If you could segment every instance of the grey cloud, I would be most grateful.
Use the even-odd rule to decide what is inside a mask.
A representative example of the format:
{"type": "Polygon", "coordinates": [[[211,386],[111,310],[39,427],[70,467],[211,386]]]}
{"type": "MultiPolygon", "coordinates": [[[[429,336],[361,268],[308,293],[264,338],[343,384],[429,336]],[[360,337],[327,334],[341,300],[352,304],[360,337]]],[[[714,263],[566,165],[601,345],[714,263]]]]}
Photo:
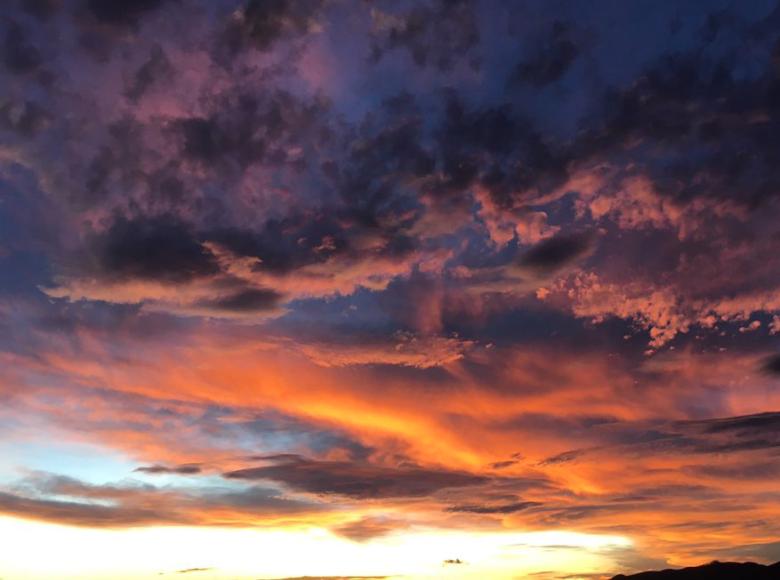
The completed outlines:
{"type": "Polygon", "coordinates": [[[226,478],[241,480],[268,480],[283,484],[297,490],[311,493],[340,495],[357,499],[370,499],[427,496],[444,489],[482,485],[490,480],[486,477],[455,471],[430,469],[413,466],[388,467],[363,463],[336,461],[318,461],[294,455],[268,457],[270,465],[236,470],[225,474],[226,478]]]}

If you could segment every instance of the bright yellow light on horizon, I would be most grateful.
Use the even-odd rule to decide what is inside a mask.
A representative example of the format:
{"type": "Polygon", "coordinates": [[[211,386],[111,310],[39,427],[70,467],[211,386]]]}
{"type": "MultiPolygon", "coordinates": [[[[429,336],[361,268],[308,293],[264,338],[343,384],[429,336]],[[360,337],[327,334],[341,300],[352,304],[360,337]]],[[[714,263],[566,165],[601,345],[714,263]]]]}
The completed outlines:
{"type": "Polygon", "coordinates": [[[186,575],[191,580],[215,580],[350,575],[357,576],[390,575],[419,580],[438,578],[517,578],[534,572],[549,571],[576,573],[603,571],[609,567],[609,560],[602,551],[612,548],[631,548],[631,542],[627,538],[566,532],[492,532],[488,533],[432,530],[407,531],[360,544],[341,538],[320,527],[302,531],[233,528],[153,527],[119,530],[86,529],[1,517],[0,527],[3,549],[0,553],[0,576],[6,580],[138,580],[172,574],[180,570],[199,568],[208,569],[186,575]],[[448,559],[458,559],[464,564],[443,564],[448,559]]]}

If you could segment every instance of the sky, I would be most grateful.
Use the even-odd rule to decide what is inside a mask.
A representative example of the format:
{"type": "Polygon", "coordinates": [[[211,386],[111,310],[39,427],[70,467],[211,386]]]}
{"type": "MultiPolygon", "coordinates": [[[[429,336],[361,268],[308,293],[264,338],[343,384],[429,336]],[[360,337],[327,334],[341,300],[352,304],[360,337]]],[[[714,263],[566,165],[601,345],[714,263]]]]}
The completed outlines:
{"type": "Polygon", "coordinates": [[[780,4],[774,1],[575,0],[6,0],[0,20],[0,549],[0,577],[5,580],[399,578],[575,580],[718,560],[780,561],[780,25],[780,4]]]}

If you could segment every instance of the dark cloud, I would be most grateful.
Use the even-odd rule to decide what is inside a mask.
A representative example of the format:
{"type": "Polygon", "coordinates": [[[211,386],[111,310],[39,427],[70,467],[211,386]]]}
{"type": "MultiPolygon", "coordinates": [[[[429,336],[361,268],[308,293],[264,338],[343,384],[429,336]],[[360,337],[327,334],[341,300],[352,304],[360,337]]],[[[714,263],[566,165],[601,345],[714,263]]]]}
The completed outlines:
{"type": "Polygon", "coordinates": [[[629,88],[609,91],[603,103],[603,125],[582,133],[571,153],[581,162],[587,159],[601,159],[623,152],[649,175],[660,193],[685,205],[697,198],[728,199],[743,206],[755,207],[775,197],[775,191],[767,182],[780,156],[780,140],[775,137],[779,119],[775,96],[780,88],[780,84],[770,66],[755,74],[744,78],[735,71],[737,56],[720,59],[707,58],[701,51],[665,55],[648,67],[629,88]],[[746,118],[753,118],[752,122],[742,122],[746,118]]]}
{"type": "Polygon", "coordinates": [[[97,249],[99,265],[102,274],[108,278],[154,280],[173,282],[189,280],[198,277],[214,275],[220,271],[215,258],[202,244],[185,224],[172,216],[128,219],[124,217],[117,217],[107,231],[96,238],[94,244],[97,249]]]}
{"type": "Polygon", "coordinates": [[[196,303],[196,307],[218,312],[239,313],[243,313],[260,312],[277,308],[282,301],[283,295],[273,290],[267,289],[250,288],[238,291],[232,294],[213,300],[201,301],[196,303]]]}
{"type": "Polygon", "coordinates": [[[780,375],[780,355],[774,355],[766,360],[763,365],[763,370],[768,373],[775,376],[780,375]]]}
{"type": "Polygon", "coordinates": [[[142,16],[154,11],[163,5],[169,0],[86,0],[86,8],[98,21],[112,25],[127,25],[136,24],[142,16]]]}
{"type": "Polygon", "coordinates": [[[151,87],[158,82],[169,80],[174,73],[174,68],[161,47],[157,44],[150,52],[149,58],[141,65],[135,73],[125,92],[125,96],[132,101],[138,101],[146,92],[151,87]]]}
{"type": "Polygon", "coordinates": [[[284,484],[294,489],[312,493],[341,495],[358,499],[371,499],[427,496],[443,489],[482,485],[490,480],[486,477],[460,472],[429,469],[413,466],[388,467],[369,464],[337,461],[319,461],[293,455],[268,458],[270,465],[233,471],[225,474],[229,479],[250,480],[269,480],[284,484]]]}
{"type": "Polygon", "coordinates": [[[286,91],[276,90],[260,92],[227,91],[215,99],[213,110],[209,115],[175,119],[170,122],[170,127],[181,137],[183,157],[219,171],[219,179],[228,179],[232,168],[243,170],[253,164],[263,161],[277,166],[296,165],[297,160],[290,157],[289,150],[307,144],[313,144],[324,138],[325,134],[321,126],[322,118],[327,110],[327,103],[321,99],[303,100],[286,91]]]}
{"type": "Polygon", "coordinates": [[[576,450],[567,451],[547,458],[541,461],[538,465],[543,466],[556,465],[573,461],[581,456],[585,453],[585,450],[576,449],[576,450]]]}
{"type": "Polygon", "coordinates": [[[261,262],[256,266],[256,271],[268,271],[276,273],[290,273],[297,269],[306,265],[325,261],[332,256],[346,250],[349,242],[349,232],[344,232],[342,226],[327,216],[313,216],[306,214],[300,214],[281,219],[269,219],[262,226],[252,230],[232,228],[217,229],[209,233],[210,239],[223,245],[237,255],[259,258],[261,262]]]}
{"type": "MultiPolygon", "coordinates": [[[[726,480],[748,479],[767,480],[775,476],[778,466],[776,459],[780,444],[780,429],[778,425],[778,412],[753,415],[680,422],[656,421],[650,424],[643,422],[601,421],[584,425],[576,421],[535,418],[524,418],[518,425],[526,424],[525,428],[537,432],[555,433],[565,430],[575,435],[580,442],[589,441],[593,447],[576,449],[557,454],[538,462],[538,467],[548,467],[576,461],[584,463],[595,464],[603,457],[616,453],[623,457],[671,456],[696,458],[704,456],[719,457],[723,462],[710,465],[693,464],[685,469],[697,478],[722,478],[726,480]]],[[[704,486],[666,486],[637,489],[624,500],[632,502],[691,495],[699,497],[710,495],[711,490],[704,486]]]]}
{"type": "Polygon", "coordinates": [[[758,414],[684,423],[678,425],[683,434],[682,441],[683,445],[690,445],[696,452],[705,453],[723,453],[780,448],[780,412],[767,412],[758,414]]]}
{"type": "Polygon", "coordinates": [[[231,131],[223,129],[215,119],[192,118],[179,121],[177,125],[184,137],[184,154],[190,158],[208,163],[213,163],[224,155],[231,156],[241,148],[242,156],[249,154],[247,160],[251,161],[257,159],[263,154],[264,142],[260,140],[254,140],[248,135],[249,141],[245,141],[246,132],[235,135],[231,131]],[[243,141],[239,146],[238,141],[243,141]]]}
{"type": "Polygon", "coordinates": [[[132,116],[125,115],[100,127],[100,133],[90,147],[85,149],[84,155],[78,155],[79,159],[70,170],[74,179],[68,183],[68,190],[64,193],[70,205],[81,210],[106,204],[110,205],[111,198],[119,193],[130,198],[132,191],[143,185],[144,171],[142,167],[145,148],[144,138],[145,126],[132,116]]]}
{"type": "Polygon", "coordinates": [[[736,454],[755,451],[771,451],[780,447],[779,413],[769,412],[760,414],[692,421],[681,421],[677,422],[657,421],[651,424],[611,421],[587,427],[574,427],[570,422],[567,428],[576,430],[580,438],[589,437],[595,447],[568,451],[546,459],[539,465],[553,465],[597,454],[608,449],[620,449],[622,453],[697,454],[736,454]]]}
{"type": "Polygon", "coordinates": [[[183,465],[171,466],[158,465],[142,466],[137,468],[133,471],[148,474],[165,474],[188,475],[199,474],[202,470],[200,464],[181,464],[183,465]]]}
{"type": "MultiPolygon", "coordinates": [[[[346,135],[344,159],[340,162],[331,161],[325,164],[323,172],[339,193],[346,206],[342,211],[346,220],[357,226],[374,230],[387,229],[388,237],[396,233],[383,224],[398,223],[398,229],[411,224],[412,217],[407,217],[406,224],[400,218],[414,213],[419,207],[419,202],[412,198],[406,184],[429,176],[435,170],[435,160],[424,145],[425,129],[423,117],[414,98],[408,94],[402,93],[394,97],[384,100],[379,110],[374,114],[367,116],[356,131],[346,135]]],[[[395,243],[398,253],[408,248],[409,244],[395,243]]],[[[395,241],[408,242],[408,238],[397,237],[395,241]]]]}
{"type": "Polygon", "coordinates": [[[542,504],[538,502],[528,501],[504,504],[494,505],[483,505],[469,504],[457,505],[448,507],[445,511],[456,513],[491,514],[510,514],[525,510],[542,504]]]}
{"type": "Polygon", "coordinates": [[[93,527],[104,527],[150,525],[161,522],[178,523],[185,523],[187,519],[174,514],[163,507],[158,508],[138,506],[119,507],[85,503],[80,501],[71,501],[31,498],[0,491],[0,511],[8,515],[57,522],[63,524],[93,527]]]}
{"type": "Polygon", "coordinates": [[[551,142],[523,115],[507,103],[481,107],[471,106],[455,93],[451,91],[446,94],[446,105],[444,119],[434,131],[441,168],[439,182],[431,186],[445,193],[461,193],[476,183],[487,189],[494,201],[502,208],[509,208],[530,193],[550,191],[562,185],[568,177],[569,152],[551,142]]]}
{"type": "Polygon", "coordinates": [[[526,83],[538,87],[542,87],[558,80],[567,72],[579,55],[580,50],[576,43],[571,39],[570,26],[562,22],[557,22],[552,25],[552,30],[548,38],[540,46],[535,48],[533,53],[516,65],[511,80],[515,82],[526,83]]]}
{"type": "Polygon", "coordinates": [[[54,14],[59,8],[61,0],[18,0],[23,9],[30,14],[41,20],[46,20],[54,14]]]}
{"type": "Polygon", "coordinates": [[[311,513],[323,511],[327,506],[316,503],[288,498],[271,489],[259,486],[251,486],[247,488],[235,491],[228,491],[221,488],[199,490],[192,503],[196,505],[200,504],[208,508],[212,508],[217,510],[228,509],[236,510],[239,514],[253,514],[257,516],[264,516],[276,514],[284,514],[311,513]]]}
{"type": "Polygon", "coordinates": [[[39,50],[30,41],[24,29],[16,22],[12,20],[7,23],[3,44],[2,59],[4,64],[9,71],[15,74],[23,74],[31,72],[39,68],[42,63],[42,57],[39,50]]]}
{"type": "Polygon", "coordinates": [[[375,63],[380,60],[390,51],[402,49],[408,52],[416,66],[431,67],[444,71],[449,70],[461,60],[466,60],[470,66],[475,67],[479,64],[479,56],[472,53],[480,42],[480,36],[475,3],[470,0],[430,0],[413,4],[412,8],[399,14],[390,11],[384,12],[380,3],[373,13],[374,23],[372,59],[375,63]]]}
{"type": "Polygon", "coordinates": [[[780,461],[776,460],[768,462],[759,461],[757,462],[744,462],[736,464],[720,465],[703,465],[692,467],[691,471],[700,476],[722,480],[751,481],[758,481],[762,480],[771,481],[776,480],[780,475],[780,461]]]}
{"type": "MultiPolygon", "coordinates": [[[[213,119],[194,118],[179,121],[178,125],[184,137],[184,152],[188,157],[209,163],[213,162],[223,155],[230,154],[231,143],[228,143],[229,133],[223,131],[213,119]]],[[[262,150],[263,142],[255,142],[258,157],[262,150]]]]}
{"type": "Polygon", "coordinates": [[[323,5],[323,0],[249,0],[237,18],[230,21],[222,36],[222,43],[233,57],[240,51],[250,47],[266,52],[278,41],[288,38],[295,38],[312,30],[316,24],[323,5]]]}
{"type": "Polygon", "coordinates": [[[762,432],[772,432],[780,430],[780,412],[768,412],[753,415],[739,416],[720,419],[714,419],[698,422],[693,422],[694,425],[701,425],[707,433],[716,433],[733,432],[741,436],[747,436],[762,432]]]}
{"type": "Polygon", "coordinates": [[[284,34],[299,34],[307,31],[313,25],[315,17],[322,4],[322,0],[304,0],[300,1],[280,0],[250,0],[244,10],[244,23],[247,33],[254,43],[262,50],[268,49],[274,41],[284,34]]]}
{"type": "Polygon", "coordinates": [[[592,246],[593,238],[592,234],[562,234],[542,241],[525,253],[520,260],[520,265],[533,269],[543,271],[553,271],[563,267],[586,254],[592,246]]]}
{"type": "Polygon", "coordinates": [[[25,137],[31,137],[46,126],[51,120],[51,115],[42,107],[34,101],[25,100],[19,103],[8,102],[0,106],[0,126],[4,129],[13,131],[25,137]]]}

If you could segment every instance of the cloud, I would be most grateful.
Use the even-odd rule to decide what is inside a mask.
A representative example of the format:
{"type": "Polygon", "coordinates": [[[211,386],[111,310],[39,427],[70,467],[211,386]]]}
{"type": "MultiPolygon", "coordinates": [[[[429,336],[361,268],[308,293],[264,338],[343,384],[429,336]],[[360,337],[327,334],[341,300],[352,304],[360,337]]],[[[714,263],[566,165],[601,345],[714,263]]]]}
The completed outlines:
{"type": "Polygon", "coordinates": [[[141,17],[156,10],[165,4],[166,0],[88,0],[86,3],[87,10],[100,22],[112,25],[119,25],[123,26],[136,24],[141,17]]]}
{"type": "Polygon", "coordinates": [[[761,463],[745,463],[734,465],[703,465],[697,466],[693,469],[697,474],[723,481],[732,480],[750,481],[751,480],[775,480],[780,474],[780,469],[776,462],[763,462],[761,463]]]}
{"type": "Polygon", "coordinates": [[[418,336],[411,333],[398,333],[392,343],[371,344],[368,340],[362,344],[324,344],[298,343],[296,347],[316,364],[326,367],[333,367],[368,364],[378,364],[399,365],[424,369],[448,365],[463,359],[467,352],[476,345],[472,342],[454,337],[418,336]]]}
{"type": "Polygon", "coordinates": [[[272,310],[278,307],[282,301],[283,295],[272,290],[260,288],[243,289],[232,294],[211,300],[203,300],[196,303],[194,307],[203,309],[210,312],[225,312],[248,313],[259,311],[272,310]]]}
{"type": "Polygon", "coordinates": [[[433,185],[440,192],[461,193],[476,185],[488,191],[493,202],[505,210],[518,206],[530,205],[534,198],[548,195],[565,184],[569,176],[569,153],[560,149],[547,138],[523,115],[506,104],[480,107],[470,105],[453,91],[445,92],[445,111],[443,120],[435,132],[442,171],[433,185]]]}
{"type": "MultiPolygon", "coordinates": [[[[0,189],[0,295],[0,430],[10,445],[96,445],[100,474],[114,468],[102,456],[132,458],[133,466],[102,486],[62,476],[35,476],[3,486],[3,513],[95,528],[145,525],[319,527],[359,542],[413,529],[569,531],[630,537],[640,549],[588,556],[609,560],[652,558],[676,565],[715,556],[724,546],[765,546],[780,534],[776,493],[778,438],[775,339],[780,311],[778,276],[777,14],[742,2],[718,14],[706,6],[582,10],[574,3],[523,5],[462,1],[344,3],[317,1],[58,1],[10,2],[1,30],[0,189]]],[[[11,467],[27,474],[34,454],[22,453],[11,467]]]]}
{"type": "Polygon", "coordinates": [[[364,542],[388,535],[400,530],[404,530],[408,526],[405,522],[381,517],[365,517],[358,520],[351,521],[336,527],[332,528],[332,532],[356,542],[364,542]]]}
{"type": "Polygon", "coordinates": [[[530,501],[528,502],[518,502],[496,505],[459,505],[449,506],[446,511],[454,513],[492,514],[509,514],[514,513],[541,505],[537,502],[530,501]]]}
{"type": "Polygon", "coordinates": [[[0,491],[0,511],[7,515],[57,522],[63,524],[93,527],[115,527],[149,525],[163,521],[170,523],[183,523],[187,520],[164,509],[137,507],[113,507],[97,504],[86,504],[82,502],[28,498],[0,491]]]}
{"type": "Polygon", "coordinates": [[[129,482],[113,485],[93,485],[70,477],[41,473],[36,473],[6,490],[0,490],[0,512],[8,515],[69,525],[99,528],[117,528],[158,525],[246,525],[260,518],[270,522],[278,518],[309,517],[323,510],[323,505],[286,498],[271,490],[255,486],[248,486],[233,490],[217,487],[158,487],[129,482]]]}
{"type": "Polygon", "coordinates": [[[98,236],[94,244],[98,252],[98,263],[102,274],[109,278],[151,280],[167,282],[185,281],[216,274],[219,270],[216,259],[185,225],[171,216],[164,216],[148,219],[142,218],[130,220],[120,216],[115,220],[104,234],[98,236]]]}
{"type": "Polygon", "coordinates": [[[545,86],[558,80],[567,72],[579,55],[580,50],[576,43],[570,38],[570,26],[562,22],[554,22],[549,36],[537,50],[517,64],[512,77],[515,82],[530,84],[539,87],[545,86]]]}
{"type": "Polygon", "coordinates": [[[23,28],[16,22],[11,20],[6,23],[6,29],[3,42],[3,62],[6,68],[14,74],[24,74],[32,72],[39,68],[43,61],[40,51],[29,41],[23,28]]]}
{"type": "Polygon", "coordinates": [[[45,21],[55,13],[59,7],[59,0],[31,0],[24,3],[23,7],[25,11],[39,19],[45,21]]]}
{"type": "Polygon", "coordinates": [[[774,375],[780,375],[780,355],[774,355],[766,360],[762,368],[768,373],[774,375]]]}
{"type": "Polygon", "coordinates": [[[718,419],[705,420],[691,423],[692,425],[701,426],[709,433],[732,433],[741,436],[749,436],[753,433],[760,433],[766,431],[771,432],[780,427],[780,413],[776,412],[767,412],[759,414],[718,419]]]}
{"type": "Polygon", "coordinates": [[[322,0],[303,0],[299,2],[288,0],[249,0],[238,14],[225,34],[225,40],[234,51],[244,43],[263,51],[269,50],[275,42],[286,37],[298,36],[311,31],[316,27],[318,14],[323,4],[322,0]]]}
{"type": "Polygon", "coordinates": [[[142,466],[135,469],[134,471],[147,474],[166,474],[189,475],[198,474],[202,471],[200,465],[196,464],[184,464],[182,465],[169,467],[169,466],[158,465],[142,466]]]}
{"type": "Polygon", "coordinates": [[[51,115],[42,107],[37,103],[33,101],[23,101],[18,103],[8,102],[0,108],[0,127],[13,131],[24,137],[30,137],[45,127],[51,120],[51,115]]]}
{"type": "Polygon", "coordinates": [[[401,497],[418,497],[427,496],[444,489],[482,485],[488,481],[487,477],[461,472],[422,468],[415,466],[388,467],[376,465],[335,461],[317,461],[294,455],[268,458],[270,465],[237,470],[225,473],[225,478],[242,480],[268,480],[278,482],[296,490],[319,494],[333,494],[359,499],[375,499],[401,497]]]}
{"type": "Polygon", "coordinates": [[[546,466],[555,465],[563,463],[567,463],[575,460],[582,455],[586,451],[582,450],[571,450],[546,458],[539,463],[540,466],[546,466]]]}
{"type": "Polygon", "coordinates": [[[775,310],[780,304],[775,291],[753,294],[746,292],[737,298],[727,299],[688,299],[682,290],[645,281],[636,281],[619,284],[605,280],[593,272],[577,272],[567,279],[558,279],[552,289],[554,301],[556,293],[565,294],[565,299],[575,315],[599,323],[613,317],[630,320],[649,333],[649,346],[654,349],[664,346],[681,334],[686,334],[695,326],[705,329],[715,328],[718,324],[742,321],[758,312],[775,310]]]}
{"type": "Polygon", "coordinates": [[[371,61],[378,62],[393,50],[405,50],[418,67],[430,67],[443,71],[451,69],[461,60],[466,60],[472,67],[478,64],[477,55],[472,54],[478,46],[480,35],[475,3],[470,0],[458,0],[451,2],[440,0],[428,0],[400,13],[383,9],[382,3],[371,9],[372,37],[371,61]]]}
{"type": "Polygon", "coordinates": [[[523,255],[520,261],[521,265],[531,269],[543,271],[557,270],[582,256],[591,248],[592,236],[588,234],[573,234],[571,235],[559,235],[542,241],[523,255]]]}
{"type": "Polygon", "coordinates": [[[158,44],[150,50],[149,58],[139,67],[133,76],[125,91],[125,96],[133,102],[137,102],[149,90],[157,83],[163,80],[168,80],[174,75],[174,68],[164,51],[158,44]]]}
{"type": "MultiPolygon", "coordinates": [[[[611,422],[605,423],[602,428],[607,437],[600,442],[623,448],[625,452],[645,452],[686,455],[693,454],[738,454],[745,452],[764,450],[772,450],[780,447],[780,440],[777,436],[778,413],[771,412],[750,415],[687,421],[657,422],[651,425],[635,424],[616,425],[611,422]]],[[[598,455],[604,448],[599,446],[589,449],[579,449],[565,452],[543,460],[539,465],[544,466],[554,465],[584,458],[592,453],[598,455]]]]}

